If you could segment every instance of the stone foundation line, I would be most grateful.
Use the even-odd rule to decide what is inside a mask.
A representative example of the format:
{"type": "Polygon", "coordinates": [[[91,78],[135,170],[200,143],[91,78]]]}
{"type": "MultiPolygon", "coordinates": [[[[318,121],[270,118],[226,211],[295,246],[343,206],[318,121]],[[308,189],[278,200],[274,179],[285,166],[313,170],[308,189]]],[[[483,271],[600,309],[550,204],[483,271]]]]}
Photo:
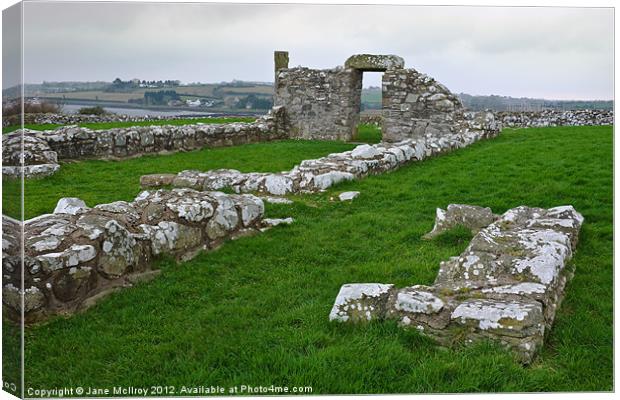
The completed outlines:
{"type": "Polygon", "coordinates": [[[276,140],[288,138],[288,133],[284,123],[283,109],[275,106],[269,113],[250,123],[239,122],[220,124],[207,124],[199,123],[187,125],[138,126],[103,130],[95,130],[74,126],[64,126],[53,130],[41,131],[22,129],[3,136],[2,140],[3,150],[3,177],[19,178],[21,173],[21,160],[23,157],[24,173],[25,178],[38,178],[52,175],[60,169],[59,160],[97,159],[121,159],[135,157],[147,154],[165,154],[173,152],[195,150],[207,147],[221,147],[276,140]]]}
{"type": "Polygon", "coordinates": [[[467,146],[479,140],[496,136],[498,131],[472,129],[458,133],[435,136],[428,133],[425,138],[416,140],[410,139],[395,143],[381,143],[373,145],[361,145],[350,151],[334,153],[322,158],[303,161],[291,170],[279,173],[244,173],[231,169],[221,169],[204,172],[188,170],[175,174],[153,174],[141,176],[140,182],[143,188],[149,188],[165,186],[182,187],[208,191],[229,188],[238,193],[263,193],[280,196],[298,193],[311,193],[324,190],[339,182],[357,179],[373,174],[378,174],[396,169],[410,162],[423,160],[429,157],[467,146]]]}
{"type": "Polygon", "coordinates": [[[346,323],[359,323],[374,320],[396,320],[404,328],[413,328],[434,339],[441,345],[449,346],[459,343],[468,344],[488,339],[498,342],[512,351],[521,362],[530,363],[543,344],[545,335],[551,328],[557,310],[563,297],[566,284],[573,277],[573,269],[568,263],[575,250],[583,218],[571,205],[545,209],[522,206],[509,210],[501,216],[493,214],[490,209],[474,206],[450,204],[446,210],[438,209],[434,229],[424,237],[430,239],[458,225],[469,227],[475,235],[464,253],[441,263],[435,283],[430,286],[418,285],[397,289],[392,284],[366,283],[345,284],[341,287],[329,316],[330,320],[346,323]]]}
{"type": "MultiPolygon", "coordinates": [[[[24,222],[24,288],[23,292],[25,324],[44,320],[53,315],[67,315],[89,307],[102,297],[121,288],[130,286],[139,281],[154,277],[160,271],[152,269],[153,259],[158,255],[169,254],[186,261],[202,250],[211,250],[221,245],[224,241],[255,233],[283,223],[291,223],[292,219],[264,219],[264,205],[261,199],[252,195],[231,195],[218,192],[200,192],[189,189],[142,191],[133,202],[118,201],[89,208],[78,198],[64,198],[60,200],[53,214],[42,215],[24,222]]],[[[9,317],[19,323],[22,293],[20,286],[21,275],[20,222],[3,215],[3,250],[2,254],[3,276],[3,307],[9,317]]]]}

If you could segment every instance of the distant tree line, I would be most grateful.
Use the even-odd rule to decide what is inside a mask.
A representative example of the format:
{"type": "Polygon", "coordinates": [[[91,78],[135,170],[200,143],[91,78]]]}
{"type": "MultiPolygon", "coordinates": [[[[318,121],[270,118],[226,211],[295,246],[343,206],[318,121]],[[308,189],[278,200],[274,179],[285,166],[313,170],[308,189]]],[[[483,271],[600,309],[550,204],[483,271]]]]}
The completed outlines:
{"type": "Polygon", "coordinates": [[[104,89],[104,91],[109,92],[128,92],[138,88],[154,88],[175,87],[180,85],[180,80],[154,80],[150,81],[135,79],[124,81],[117,77],[113,82],[104,89]]]}
{"type": "Polygon", "coordinates": [[[83,107],[78,110],[78,113],[84,115],[102,115],[106,114],[106,112],[104,108],[100,106],[95,106],[91,107],[83,107]]]}
{"type": "Polygon", "coordinates": [[[149,91],[144,93],[143,98],[131,99],[127,102],[131,103],[146,105],[167,105],[169,101],[176,100],[180,101],[180,97],[176,91],[172,90],[163,90],[159,91],[149,91]]]}
{"type": "Polygon", "coordinates": [[[235,108],[244,109],[270,109],[273,105],[273,100],[270,98],[262,98],[257,96],[253,94],[251,94],[246,97],[239,99],[239,102],[236,103],[235,108]]]}

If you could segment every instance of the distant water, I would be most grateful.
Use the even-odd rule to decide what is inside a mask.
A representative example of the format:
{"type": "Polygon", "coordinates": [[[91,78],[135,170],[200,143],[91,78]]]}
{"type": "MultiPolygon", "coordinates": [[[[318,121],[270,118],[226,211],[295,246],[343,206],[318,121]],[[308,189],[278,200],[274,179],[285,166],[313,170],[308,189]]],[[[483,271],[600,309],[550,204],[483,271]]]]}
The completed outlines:
{"type": "MultiPolygon", "coordinates": [[[[166,116],[170,117],[177,116],[207,116],[219,114],[220,113],[214,113],[195,110],[196,111],[182,110],[172,110],[168,111],[133,108],[114,107],[104,106],[103,108],[109,112],[122,115],[135,116],[166,116]]],[[[76,114],[78,110],[84,107],[91,107],[91,105],[65,104],[63,107],[63,112],[67,114],[76,114]]]]}

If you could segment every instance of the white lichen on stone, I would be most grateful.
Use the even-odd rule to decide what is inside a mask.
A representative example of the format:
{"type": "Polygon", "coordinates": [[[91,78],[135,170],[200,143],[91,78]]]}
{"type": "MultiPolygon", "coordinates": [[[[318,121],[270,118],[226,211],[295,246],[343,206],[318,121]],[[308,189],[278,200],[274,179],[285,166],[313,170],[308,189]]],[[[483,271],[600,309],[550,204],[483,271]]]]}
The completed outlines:
{"type": "Polygon", "coordinates": [[[291,192],[292,190],[293,183],[290,178],[286,177],[282,175],[271,174],[266,177],[264,181],[265,188],[268,193],[275,195],[284,195],[291,192]]]}
{"type": "Polygon", "coordinates": [[[484,293],[513,294],[541,294],[546,292],[547,286],[540,283],[530,282],[522,282],[524,283],[513,284],[486,288],[481,291],[484,293]]]}
{"type": "Polygon", "coordinates": [[[407,290],[407,291],[398,292],[396,300],[395,307],[398,310],[413,313],[418,313],[431,314],[439,312],[444,307],[444,303],[441,299],[429,292],[414,290],[407,290]]]}
{"type": "Polygon", "coordinates": [[[544,284],[549,284],[556,278],[560,271],[564,266],[566,260],[572,256],[570,239],[567,234],[561,232],[550,230],[539,230],[535,231],[527,230],[523,230],[519,232],[519,242],[523,247],[531,252],[532,256],[518,259],[514,262],[513,267],[517,273],[521,273],[526,270],[544,284]]]}
{"type": "Polygon", "coordinates": [[[83,200],[73,197],[65,197],[67,198],[62,198],[58,201],[56,206],[53,212],[55,214],[66,214],[75,215],[84,211],[88,208],[83,200]]]}
{"type": "Polygon", "coordinates": [[[506,319],[521,321],[526,319],[532,312],[537,310],[541,314],[541,307],[540,303],[527,303],[512,301],[507,302],[487,300],[468,300],[458,305],[451,314],[451,319],[456,320],[460,320],[463,324],[468,320],[472,320],[477,321],[479,328],[483,330],[505,328],[499,320],[506,319]]]}
{"type": "MultiPolygon", "coordinates": [[[[331,321],[340,321],[345,322],[350,318],[347,312],[344,308],[347,305],[354,309],[356,304],[360,306],[363,306],[357,302],[364,298],[372,298],[377,299],[388,294],[393,285],[389,284],[371,283],[366,283],[362,284],[346,284],[342,286],[335,301],[329,317],[331,321]]],[[[371,319],[371,314],[369,311],[365,313],[367,319],[371,319]]]]}

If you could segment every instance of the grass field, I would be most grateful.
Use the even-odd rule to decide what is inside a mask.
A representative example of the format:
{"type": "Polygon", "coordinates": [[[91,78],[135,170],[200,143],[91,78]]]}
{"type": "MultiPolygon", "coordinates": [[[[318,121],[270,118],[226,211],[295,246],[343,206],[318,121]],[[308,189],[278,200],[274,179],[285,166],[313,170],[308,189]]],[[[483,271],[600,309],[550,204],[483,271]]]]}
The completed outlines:
{"type": "MultiPolygon", "coordinates": [[[[156,280],[119,292],[85,313],[67,319],[59,318],[26,331],[26,387],[49,388],[68,385],[93,387],[172,385],[178,393],[180,385],[254,385],[311,386],[314,393],[382,393],[613,390],[613,260],[612,127],[564,127],[505,130],[500,137],[389,173],[339,185],[323,194],[296,197],[295,205],[266,205],[269,217],[295,217],[295,224],[232,242],[183,264],[160,259],[161,274],[156,280]],[[435,207],[444,207],[451,202],[488,206],[498,213],[519,205],[546,207],[571,204],[586,217],[575,258],[576,272],[541,354],[531,366],[524,367],[514,361],[511,354],[489,343],[447,350],[439,348],[413,330],[404,330],[391,323],[373,323],[366,326],[351,326],[328,322],[328,314],[341,284],[353,282],[385,282],[403,286],[433,283],[440,262],[464,250],[471,236],[460,229],[429,242],[419,238],[432,227],[435,207]],[[344,190],[359,190],[362,194],[352,203],[331,202],[330,197],[344,190]]],[[[64,194],[86,198],[89,203],[130,197],[126,167],[138,159],[120,163],[88,162],[64,166],[58,178],[64,194]]],[[[300,154],[309,159],[316,142],[284,142],[205,151],[203,168],[238,167],[244,170],[278,170],[297,161],[300,154]],[[211,161],[219,151],[227,155],[217,163],[211,161]],[[286,146],[266,157],[268,147],[286,146]]],[[[145,172],[173,172],[179,169],[176,163],[153,162],[145,172]]],[[[49,184],[52,199],[62,193],[55,184],[49,184]]],[[[203,153],[179,154],[178,163],[185,157],[199,157],[203,153]]]]}
{"type": "MultiPolygon", "coordinates": [[[[78,125],[95,130],[100,130],[125,127],[138,126],[169,125],[182,125],[202,123],[211,124],[238,122],[252,122],[256,120],[256,118],[250,117],[228,117],[214,118],[207,117],[203,118],[179,119],[143,121],[125,121],[84,123],[78,125]]],[[[25,124],[24,128],[36,130],[48,130],[56,128],[62,125],[54,124],[25,124]]],[[[20,124],[11,126],[3,127],[3,133],[9,133],[21,128],[20,124]]]]}
{"type": "MultiPolygon", "coordinates": [[[[168,155],[153,155],[121,161],[92,160],[79,162],[63,163],[59,172],[48,178],[25,181],[25,218],[29,219],[35,216],[52,212],[59,198],[64,197],[80,197],[90,206],[120,200],[132,201],[140,191],[139,179],[141,175],[163,172],[178,172],[188,169],[205,170],[223,168],[231,168],[246,172],[272,172],[290,169],[296,164],[307,158],[317,158],[331,153],[352,149],[354,145],[339,142],[301,141],[286,140],[277,142],[254,144],[225,148],[205,149],[168,155]]],[[[12,216],[19,216],[19,203],[5,197],[3,203],[3,213],[12,216]]],[[[15,180],[3,180],[5,196],[18,192],[20,182],[15,180]]]]}

